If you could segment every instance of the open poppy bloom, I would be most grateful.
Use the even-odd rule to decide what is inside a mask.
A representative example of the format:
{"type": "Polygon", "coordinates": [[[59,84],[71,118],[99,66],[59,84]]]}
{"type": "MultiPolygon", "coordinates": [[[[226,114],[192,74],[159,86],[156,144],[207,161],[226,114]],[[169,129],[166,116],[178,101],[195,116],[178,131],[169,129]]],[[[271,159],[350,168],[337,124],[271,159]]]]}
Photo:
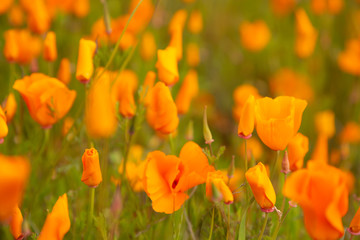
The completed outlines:
{"type": "Polygon", "coordinates": [[[266,97],[257,100],[255,104],[256,128],[258,135],[264,144],[274,150],[284,150],[292,138],[297,132],[300,126],[303,112],[307,105],[307,101],[285,96],[281,96],[273,99],[266,97]]]}
{"type": "Polygon", "coordinates": [[[311,237],[314,239],[337,239],[344,235],[344,230],[342,222],[342,218],[346,213],[348,209],[348,193],[347,180],[344,173],[340,170],[326,164],[314,161],[309,161],[306,169],[301,169],[291,174],[289,178],[285,182],[283,189],[283,193],[284,195],[300,205],[304,213],[304,221],[306,229],[311,237]]]}
{"type": "Polygon", "coordinates": [[[71,226],[69,215],[68,205],[68,201],[66,193],[59,197],[54,206],[51,212],[48,214],[42,229],[38,238],[38,240],[58,239],[61,240],[63,239],[65,235],[70,229],[70,224],[71,226]]]}
{"type": "Polygon", "coordinates": [[[181,150],[179,157],[171,155],[165,155],[163,152],[159,151],[150,152],[147,157],[146,162],[143,181],[144,190],[152,201],[152,205],[155,212],[163,212],[169,214],[178,210],[189,196],[187,195],[186,191],[191,188],[200,184],[205,183],[209,171],[213,171],[215,169],[208,164],[208,159],[199,146],[195,143],[190,141],[185,144],[181,150]]]}
{"type": "Polygon", "coordinates": [[[34,73],[29,76],[26,76],[22,79],[16,80],[13,86],[13,88],[19,92],[24,100],[33,119],[37,122],[44,128],[49,128],[60,119],[64,117],[71,108],[76,96],[76,92],[73,90],[69,90],[66,85],[55,78],[50,77],[41,73],[34,73]]]}

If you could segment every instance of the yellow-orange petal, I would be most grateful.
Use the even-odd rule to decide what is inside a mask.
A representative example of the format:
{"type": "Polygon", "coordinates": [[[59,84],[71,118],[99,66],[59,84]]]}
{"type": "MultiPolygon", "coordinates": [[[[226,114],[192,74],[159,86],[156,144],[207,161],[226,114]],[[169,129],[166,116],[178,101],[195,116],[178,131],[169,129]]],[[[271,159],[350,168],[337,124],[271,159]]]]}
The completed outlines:
{"type": "Polygon", "coordinates": [[[95,42],[91,40],[87,40],[82,38],[81,40],[80,38],[78,57],[76,73],[76,77],[80,82],[85,83],[89,81],[91,76],[92,76],[94,70],[93,61],[93,57],[95,53],[97,47],[95,42]]]}
{"type": "Polygon", "coordinates": [[[57,57],[56,37],[55,33],[51,31],[47,33],[47,34],[44,41],[44,51],[43,56],[46,61],[55,61],[57,57]]]}
{"type": "Polygon", "coordinates": [[[246,138],[251,137],[255,124],[255,97],[251,94],[246,101],[242,109],[242,110],[238,127],[238,135],[241,137],[246,138]]]}

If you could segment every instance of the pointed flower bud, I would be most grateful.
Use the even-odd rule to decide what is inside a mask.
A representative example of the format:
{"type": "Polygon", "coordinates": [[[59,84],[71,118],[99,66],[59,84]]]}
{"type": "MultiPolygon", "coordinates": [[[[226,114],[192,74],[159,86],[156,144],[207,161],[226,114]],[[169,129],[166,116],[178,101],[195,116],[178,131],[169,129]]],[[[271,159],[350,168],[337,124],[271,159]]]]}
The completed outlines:
{"type": "Polygon", "coordinates": [[[208,125],[207,116],[207,106],[205,106],[203,118],[203,134],[205,139],[205,143],[208,144],[212,144],[210,143],[214,142],[214,139],[212,137],[212,135],[208,125]]]}
{"type": "Polygon", "coordinates": [[[281,172],[285,174],[286,175],[291,172],[290,169],[290,167],[288,155],[287,151],[285,149],[285,151],[282,162],[282,167],[281,172]]]}

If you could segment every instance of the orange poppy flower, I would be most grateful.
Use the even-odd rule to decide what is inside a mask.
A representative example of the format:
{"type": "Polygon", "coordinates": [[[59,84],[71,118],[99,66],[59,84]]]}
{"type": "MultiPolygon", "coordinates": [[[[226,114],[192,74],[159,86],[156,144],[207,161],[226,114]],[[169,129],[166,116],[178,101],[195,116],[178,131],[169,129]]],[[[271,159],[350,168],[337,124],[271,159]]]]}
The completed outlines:
{"type": "Polygon", "coordinates": [[[89,0],[74,0],[72,6],[72,11],[77,17],[82,18],[88,15],[90,9],[90,5],[89,0]]]}
{"type": "Polygon", "coordinates": [[[7,136],[8,132],[7,119],[5,114],[1,106],[0,107],[0,144],[2,144],[4,142],[4,138],[7,136]]]}
{"type": "Polygon", "coordinates": [[[339,137],[341,143],[356,143],[360,142],[360,126],[358,123],[350,121],[351,122],[346,123],[346,124],[342,130],[339,137]]]}
{"type": "Polygon", "coordinates": [[[233,115],[236,121],[239,121],[241,115],[242,109],[249,96],[252,95],[257,99],[261,97],[257,89],[251,85],[247,84],[244,84],[239,86],[234,90],[233,94],[233,98],[235,103],[235,105],[233,108],[233,115]]]}
{"type": "Polygon", "coordinates": [[[43,56],[46,61],[55,61],[57,57],[56,37],[55,33],[51,31],[49,31],[46,36],[44,42],[44,49],[43,56]]]}
{"type": "Polygon", "coordinates": [[[274,150],[284,150],[292,138],[297,132],[300,126],[303,112],[307,105],[307,101],[285,96],[281,96],[273,99],[267,97],[256,100],[255,106],[256,128],[258,135],[264,144],[274,150]]]}
{"type": "Polygon", "coordinates": [[[182,59],[183,53],[183,29],[179,28],[175,28],[171,33],[171,38],[168,47],[174,47],[172,48],[176,49],[176,57],[177,61],[180,61],[182,59]]]}
{"type": "Polygon", "coordinates": [[[274,208],[276,200],[276,196],[275,191],[269,178],[265,167],[260,161],[257,165],[247,170],[245,174],[246,179],[250,186],[256,201],[262,209],[267,210],[271,210],[274,208]]]}
{"type": "Polygon", "coordinates": [[[194,70],[190,70],[185,77],[182,84],[180,89],[176,97],[175,103],[176,103],[177,110],[178,114],[186,114],[188,111],[190,107],[191,101],[198,93],[199,88],[198,85],[198,76],[196,71],[194,70]]]}
{"type": "Polygon", "coordinates": [[[57,74],[57,78],[62,82],[67,85],[68,85],[71,79],[71,67],[69,59],[65,58],[63,58],[60,63],[59,69],[57,74]]]}
{"type": "Polygon", "coordinates": [[[12,214],[10,221],[10,231],[14,239],[19,239],[22,235],[22,229],[23,217],[21,212],[19,208],[20,207],[15,207],[12,214]]]}
{"type": "Polygon", "coordinates": [[[11,122],[11,121],[15,115],[17,107],[17,103],[15,97],[13,93],[10,93],[6,99],[3,103],[3,109],[5,113],[6,117],[6,119],[7,123],[11,122]]]}
{"type": "Polygon", "coordinates": [[[351,222],[349,228],[350,233],[356,235],[354,234],[358,235],[360,232],[360,208],[359,208],[356,213],[351,222]]]}
{"type": "Polygon", "coordinates": [[[8,14],[9,23],[13,26],[17,26],[18,27],[22,25],[24,20],[24,13],[22,8],[18,5],[13,5],[10,10],[8,14]]]}
{"type": "Polygon", "coordinates": [[[243,138],[246,139],[250,138],[254,129],[255,123],[255,99],[253,95],[250,95],[246,101],[242,109],[241,115],[238,127],[238,136],[243,138]]]}
{"type": "Polygon", "coordinates": [[[307,137],[300,133],[297,133],[290,141],[287,147],[288,154],[288,158],[291,171],[295,171],[301,169],[303,166],[304,158],[309,149],[309,141],[307,137]]]}
{"type": "Polygon", "coordinates": [[[241,24],[239,28],[241,40],[241,42],[244,48],[250,51],[256,52],[260,51],[264,49],[268,43],[271,37],[271,34],[265,22],[261,20],[259,20],[251,23],[246,21],[241,24]]]}
{"type": "Polygon", "coordinates": [[[0,154],[0,211],[0,222],[9,221],[14,212],[21,202],[26,183],[29,175],[30,170],[30,166],[29,162],[26,158],[18,156],[6,156],[0,154]]]}
{"type": "Polygon", "coordinates": [[[327,163],[328,161],[329,156],[328,155],[328,138],[327,136],[323,134],[319,134],[317,138],[316,144],[311,157],[314,161],[318,161],[323,163],[327,163]]]}
{"type": "Polygon", "coordinates": [[[45,1],[41,0],[34,0],[29,4],[28,3],[26,7],[25,8],[28,14],[28,23],[29,27],[32,31],[36,33],[41,34],[45,33],[50,27],[50,25],[51,21],[50,16],[45,4],[45,1]]]}
{"type": "Polygon", "coordinates": [[[65,235],[70,229],[70,224],[71,226],[69,215],[68,205],[68,201],[66,193],[59,197],[54,206],[52,210],[47,216],[45,222],[38,238],[38,240],[59,239],[59,240],[63,239],[65,235]]]}
{"type": "Polygon", "coordinates": [[[331,138],[335,133],[335,117],[334,112],[330,110],[325,110],[327,111],[318,112],[315,116],[315,126],[318,134],[320,134],[327,137],[327,138],[331,138]]]}
{"type": "Polygon", "coordinates": [[[158,58],[156,65],[155,65],[158,71],[158,76],[160,81],[164,82],[167,86],[171,86],[175,84],[179,79],[179,75],[177,61],[177,50],[173,47],[168,47],[164,50],[158,50],[157,54],[158,58]]]}
{"type": "Polygon", "coordinates": [[[23,29],[25,30],[19,30],[11,29],[6,31],[4,35],[5,39],[4,54],[6,59],[10,62],[15,62],[21,64],[28,64],[40,54],[41,50],[41,41],[38,37],[32,36],[29,30],[23,29]]]}
{"type": "Polygon", "coordinates": [[[200,51],[198,45],[194,43],[189,43],[186,48],[186,60],[187,64],[191,67],[195,67],[199,65],[200,61],[200,51]]]}
{"type": "Polygon", "coordinates": [[[76,91],[67,89],[66,85],[59,81],[58,79],[50,77],[40,73],[34,73],[29,76],[26,76],[22,79],[15,81],[13,88],[19,92],[24,100],[33,119],[37,122],[44,128],[50,127],[60,119],[64,117],[71,108],[76,96],[76,91]]]}
{"type": "Polygon", "coordinates": [[[82,38],[81,40],[80,38],[78,57],[76,73],[76,77],[79,81],[83,83],[87,83],[90,79],[93,73],[94,69],[93,63],[93,59],[97,46],[95,42],[91,40],[87,40],[82,38]]]}
{"type": "MultiPolygon", "coordinates": [[[[115,133],[117,125],[117,119],[115,109],[111,95],[111,83],[110,74],[107,70],[93,83],[92,83],[87,95],[86,99],[85,110],[85,121],[87,132],[91,138],[107,138],[111,136],[115,133]]],[[[97,71],[97,74],[99,74],[104,70],[100,67],[97,71]]]]}
{"type": "Polygon", "coordinates": [[[311,8],[314,14],[323,14],[326,12],[333,13],[331,14],[336,14],[340,12],[342,10],[343,6],[343,0],[311,0],[311,8]]]}
{"type": "Polygon", "coordinates": [[[159,151],[150,152],[146,158],[146,162],[143,181],[144,190],[152,201],[152,206],[155,212],[163,212],[169,214],[178,210],[189,196],[187,195],[186,191],[191,188],[200,184],[205,183],[209,171],[214,171],[213,167],[208,164],[208,159],[199,146],[195,143],[190,141],[185,144],[181,150],[179,157],[171,155],[165,155],[163,152],[159,151]]]}
{"type": "Polygon", "coordinates": [[[171,20],[170,21],[168,29],[169,33],[173,33],[172,32],[177,30],[178,28],[182,30],[184,29],[185,24],[187,17],[187,11],[183,9],[181,9],[174,13],[174,14],[171,20]]]}
{"type": "Polygon", "coordinates": [[[188,28],[191,33],[196,34],[200,33],[202,31],[203,27],[203,20],[201,11],[197,10],[195,10],[191,12],[188,23],[188,28]]]}
{"type": "Polygon", "coordinates": [[[139,95],[139,102],[143,102],[151,88],[152,88],[155,82],[156,78],[156,73],[152,71],[148,71],[150,72],[147,72],[145,79],[142,86],[141,91],[139,95]]]}
{"type": "Polygon", "coordinates": [[[347,73],[352,74],[357,76],[360,75],[360,67],[359,69],[360,63],[360,40],[358,39],[351,39],[346,42],[345,50],[338,55],[338,57],[337,61],[340,68],[342,70],[347,73]]]}
{"type": "Polygon", "coordinates": [[[129,70],[124,70],[119,74],[116,72],[109,73],[114,77],[111,77],[113,83],[111,93],[114,104],[119,101],[119,110],[120,114],[124,117],[130,118],[135,115],[136,107],[134,98],[134,94],[137,88],[138,81],[137,76],[133,71],[129,70]]]}
{"type": "Polygon", "coordinates": [[[309,161],[306,169],[301,169],[291,174],[289,178],[285,182],[283,189],[283,194],[300,205],[304,213],[304,220],[305,226],[310,236],[314,239],[337,239],[344,235],[344,231],[342,222],[342,218],[346,213],[348,209],[348,192],[346,180],[342,171],[334,167],[314,161],[309,161]]]}
{"type": "Polygon", "coordinates": [[[304,9],[299,9],[295,11],[296,23],[296,38],[295,51],[299,58],[306,58],[310,56],[313,52],[316,44],[317,36],[318,34],[316,30],[312,25],[304,9]]]}
{"type": "Polygon", "coordinates": [[[145,32],[142,37],[142,39],[140,45],[140,53],[142,58],[147,61],[152,60],[156,52],[156,44],[154,36],[151,32],[145,32]]]}
{"type": "Polygon", "coordinates": [[[175,131],[178,125],[179,121],[177,114],[177,109],[175,104],[172,98],[169,88],[165,84],[161,82],[157,82],[155,86],[150,90],[145,100],[146,110],[146,117],[149,124],[153,129],[163,134],[169,134],[175,131]]]}
{"type": "Polygon", "coordinates": [[[206,195],[210,201],[213,197],[213,193],[212,190],[214,186],[217,190],[218,190],[221,195],[221,197],[225,204],[229,204],[233,203],[234,199],[232,192],[227,184],[229,181],[228,177],[222,173],[223,172],[219,170],[217,171],[212,171],[208,172],[207,178],[206,181],[206,195]]]}
{"type": "Polygon", "coordinates": [[[0,7],[0,14],[6,13],[10,8],[12,5],[14,0],[5,0],[3,1],[2,2],[2,3],[0,7]]]}
{"type": "Polygon", "coordinates": [[[81,180],[83,182],[90,187],[96,188],[102,181],[102,177],[99,160],[99,156],[97,151],[94,147],[90,149],[86,149],[82,157],[83,168],[83,172],[81,180]]]}
{"type": "Polygon", "coordinates": [[[295,6],[295,0],[271,0],[271,6],[273,10],[273,12],[277,15],[283,16],[288,14],[292,11],[295,6]]]}

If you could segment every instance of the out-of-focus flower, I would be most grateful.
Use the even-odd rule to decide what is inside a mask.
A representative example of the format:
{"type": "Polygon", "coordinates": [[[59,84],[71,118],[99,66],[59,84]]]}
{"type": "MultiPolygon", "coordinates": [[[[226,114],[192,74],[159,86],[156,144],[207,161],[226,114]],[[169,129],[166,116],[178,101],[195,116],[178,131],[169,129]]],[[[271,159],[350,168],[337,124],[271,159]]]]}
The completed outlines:
{"type": "Polygon", "coordinates": [[[313,90],[309,83],[308,79],[294,72],[293,70],[284,68],[279,70],[269,81],[270,89],[273,95],[278,96],[291,96],[309,101],[313,100],[314,94],[313,90]]]}
{"type": "Polygon", "coordinates": [[[172,98],[169,88],[162,82],[158,82],[153,88],[151,88],[145,100],[146,110],[146,117],[149,124],[153,129],[163,134],[169,134],[175,131],[178,125],[179,121],[177,114],[177,109],[175,104],[172,98]]]}
{"type": "Polygon", "coordinates": [[[196,34],[200,33],[202,31],[203,27],[203,20],[201,11],[197,10],[193,10],[195,11],[192,11],[189,17],[188,24],[188,28],[191,33],[196,34]]]}
{"type": "Polygon", "coordinates": [[[283,193],[284,195],[300,205],[304,213],[304,220],[305,226],[310,236],[315,239],[337,239],[344,235],[344,231],[342,221],[341,219],[346,213],[348,209],[348,195],[347,182],[342,171],[334,167],[319,162],[309,161],[306,169],[301,169],[293,173],[286,181],[283,188],[283,193]]]}
{"type": "Polygon", "coordinates": [[[148,71],[150,72],[147,72],[145,79],[142,85],[141,92],[139,94],[139,102],[143,102],[150,90],[153,86],[155,82],[156,78],[156,73],[152,71],[148,71]]]}
{"type": "Polygon", "coordinates": [[[245,85],[241,85],[236,88],[233,93],[233,97],[235,104],[235,105],[233,108],[233,115],[236,121],[239,121],[241,115],[242,109],[246,101],[250,95],[252,95],[257,99],[261,97],[256,88],[251,85],[247,84],[243,84],[245,85]]]}
{"type": "Polygon", "coordinates": [[[294,9],[295,5],[295,0],[271,0],[271,6],[273,10],[276,15],[283,16],[288,14],[294,9]]]}
{"type": "Polygon", "coordinates": [[[22,25],[23,24],[24,16],[23,9],[18,5],[13,5],[10,10],[8,14],[9,23],[13,26],[17,26],[17,27],[22,25]]]}
{"type": "Polygon", "coordinates": [[[21,212],[19,208],[20,207],[15,207],[13,211],[12,215],[10,219],[10,231],[15,240],[21,237],[22,233],[22,229],[23,217],[21,212]]]}
{"type": "MultiPolygon", "coordinates": [[[[107,70],[99,77],[97,77],[96,81],[92,83],[87,95],[86,99],[85,110],[85,121],[87,132],[91,138],[107,138],[112,136],[115,132],[117,125],[116,111],[111,96],[111,83],[110,74],[107,70]]],[[[100,68],[96,70],[96,74],[100,74],[104,69],[100,68]]]]}
{"type": "Polygon", "coordinates": [[[335,117],[334,112],[330,110],[325,110],[327,111],[318,112],[315,116],[315,126],[318,134],[320,134],[325,136],[328,138],[330,138],[334,136],[335,132],[335,117]]]}
{"type": "Polygon", "coordinates": [[[311,8],[314,14],[323,14],[326,12],[328,12],[332,14],[337,14],[342,10],[343,6],[343,0],[311,0],[311,8]]]}
{"type": "Polygon", "coordinates": [[[359,74],[360,76],[360,67],[359,69],[360,63],[360,40],[358,39],[351,39],[346,42],[345,50],[338,55],[338,57],[337,61],[340,68],[342,70],[347,73],[358,76],[359,74]]]}
{"type": "Polygon", "coordinates": [[[28,16],[28,24],[30,29],[34,32],[40,34],[47,32],[50,27],[51,21],[49,13],[46,7],[45,2],[44,0],[34,0],[30,2],[28,1],[24,6],[23,2],[27,2],[25,1],[20,2],[23,4],[24,8],[27,12],[28,16]]]}
{"type": "Polygon", "coordinates": [[[173,47],[176,51],[176,57],[177,61],[180,61],[182,59],[183,53],[183,29],[179,28],[175,28],[171,33],[171,38],[168,47],[173,47]]]}
{"type": "Polygon", "coordinates": [[[292,138],[297,132],[300,126],[303,112],[307,105],[307,101],[291,97],[285,96],[281,96],[273,99],[267,97],[256,100],[255,106],[256,128],[258,135],[264,144],[274,150],[284,150],[292,138]]]}
{"type": "Polygon", "coordinates": [[[168,47],[164,50],[158,50],[157,54],[158,58],[156,65],[157,71],[158,69],[158,74],[159,80],[166,84],[167,86],[171,86],[175,84],[179,79],[179,75],[177,63],[177,50],[172,47],[168,47]]]}
{"type": "Polygon", "coordinates": [[[217,171],[212,171],[208,172],[207,178],[206,181],[206,196],[207,196],[209,200],[216,201],[223,200],[225,204],[229,204],[233,203],[234,199],[234,197],[228,185],[227,184],[229,181],[228,177],[219,170],[217,171]],[[214,186],[217,189],[221,195],[221,199],[214,199],[214,195],[212,190],[214,186]]]}
{"type": "Polygon", "coordinates": [[[306,58],[310,56],[313,52],[315,47],[318,34],[316,30],[312,25],[304,9],[299,9],[295,11],[296,23],[296,36],[295,51],[299,58],[306,58]]]}
{"type": "Polygon", "coordinates": [[[194,43],[189,43],[186,47],[186,60],[187,64],[191,67],[195,67],[199,65],[200,61],[200,51],[198,45],[194,43]]]}
{"type": "Polygon", "coordinates": [[[274,208],[276,200],[276,196],[275,191],[269,178],[267,174],[265,166],[260,162],[257,165],[247,170],[245,174],[246,179],[250,186],[256,201],[262,209],[266,210],[270,210],[274,208]]]}
{"type": "Polygon", "coordinates": [[[156,52],[156,44],[154,36],[151,32],[145,32],[142,37],[140,48],[140,53],[142,58],[147,61],[152,60],[156,52]]]}
{"type": "Polygon", "coordinates": [[[73,90],[69,90],[66,85],[59,81],[58,79],[50,77],[41,73],[34,73],[29,76],[26,76],[22,79],[16,80],[13,86],[13,88],[19,92],[24,100],[33,119],[37,122],[44,128],[50,127],[60,119],[65,116],[72,106],[76,96],[76,92],[73,90]]]}
{"type": "Polygon", "coordinates": [[[57,57],[56,37],[55,33],[51,31],[49,31],[46,35],[46,37],[44,41],[44,49],[43,56],[46,61],[55,61],[57,57]]]}
{"type": "Polygon", "coordinates": [[[178,114],[186,114],[188,111],[190,107],[191,101],[198,93],[199,88],[198,85],[198,76],[196,71],[194,70],[190,70],[185,77],[182,84],[180,89],[176,97],[175,103],[176,103],[177,110],[178,114]]]}
{"type": "Polygon", "coordinates": [[[98,151],[94,148],[90,148],[92,149],[86,149],[83,155],[82,154],[83,171],[81,181],[83,182],[90,187],[97,187],[102,181],[102,176],[100,167],[98,151]]]}
{"type": "Polygon", "coordinates": [[[93,73],[94,69],[93,62],[93,58],[97,47],[95,42],[91,40],[87,40],[82,38],[83,39],[80,39],[78,55],[77,67],[76,72],[76,77],[79,81],[83,83],[87,83],[90,79],[93,73]]]}
{"type": "Polygon", "coordinates": [[[304,158],[309,149],[309,141],[307,137],[300,133],[297,133],[290,141],[287,147],[288,155],[289,162],[291,171],[295,171],[301,169],[303,166],[304,158]]]}
{"type": "Polygon", "coordinates": [[[23,194],[24,189],[29,175],[30,170],[30,166],[29,162],[26,158],[19,156],[7,156],[0,154],[0,218],[0,222],[10,221],[14,211],[18,207],[21,202],[23,194]]]}
{"type": "Polygon", "coordinates": [[[65,58],[63,58],[60,63],[59,69],[57,74],[57,78],[62,82],[67,85],[68,85],[71,79],[71,67],[69,59],[65,58]]]}
{"type": "Polygon", "coordinates": [[[0,144],[4,142],[4,138],[7,136],[8,132],[7,119],[5,114],[1,106],[0,107],[0,144]]]}
{"type": "Polygon", "coordinates": [[[119,104],[119,110],[120,114],[124,117],[130,118],[135,115],[136,107],[134,98],[134,94],[137,88],[138,82],[137,75],[133,71],[129,70],[125,70],[118,74],[118,72],[112,72],[108,74],[112,74],[110,75],[111,81],[113,83],[111,92],[114,105],[118,102],[119,104]]]}
{"type": "Polygon", "coordinates": [[[88,15],[90,9],[90,5],[89,0],[74,0],[73,3],[72,7],[72,11],[77,17],[82,18],[88,15]]]}
{"type": "MultiPolygon", "coordinates": [[[[263,153],[263,148],[261,143],[257,138],[253,137],[247,140],[247,152],[248,156],[247,157],[248,161],[250,161],[252,157],[257,161],[262,157],[263,153]]],[[[240,150],[240,154],[243,156],[245,156],[245,144],[244,142],[241,146],[240,150]]]]}
{"type": "Polygon", "coordinates": [[[74,123],[74,119],[70,117],[66,117],[64,120],[63,126],[62,129],[62,135],[65,136],[67,135],[69,131],[72,127],[74,123]]]}
{"type": "Polygon", "coordinates": [[[13,93],[10,93],[6,99],[3,103],[3,108],[6,118],[6,122],[9,123],[10,123],[15,115],[17,107],[17,103],[15,97],[13,93]]]}
{"type": "Polygon", "coordinates": [[[360,207],[357,211],[350,224],[349,229],[351,233],[352,234],[358,234],[360,231],[360,207]]]}
{"type": "Polygon", "coordinates": [[[328,155],[328,138],[327,136],[323,134],[319,134],[317,138],[316,144],[311,157],[314,161],[318,161],[323,163],[327,163],[328,161],[329,156],[328,155]]]}
{"type": "Polygon", "coordinates": [[[208,159],[199,146],[195,143],[190,141],[185,144],[181,150],[179,157],[171,155],[165,155],[163,152],[159,151],[150,152],[147,157],[146,162],[143,181],[144,190],[152,201],[152,206],[155,212],[164,212],[168,214],[178,210],[188,197],[186,191],[193,187],[206,182],[207,176],[209,171],[214,171],[214,168],[208,164],[208,159]]]}
{"type": "Polygon", "coordinates": [[[170,21],[169,25],[168,30],[170,34],[178,29],[179,29],[183,30],[184,28],[187,17],[187,13],[186,10],[182,9],[181,9],[174,13],[174,14],[171,20],[170,21]]]}
{"type": "Polygon", "coordinates": [[[48,214],[42,229],[38,238],[38,240],[42,240],[55,239],[62,240],[65,235],[70,229],[71,224],[70,222],[68,206],[68,201],[66,193],[59,197],[54,206],[51,212],[48,214]]]}
{"type": "Polygon", "coordinates": [[[13,0],[3,0],[1,3],[0,10],[0,14],[6,13],[9,10],[13,3],[13,0]]]}
{"type": "Polygon", "coordinates": [[[253,95],[250,95],[243,106],[238,127],[238,136],[247,139],[251,137],[254,129],[255,123],[255,99],[253,95]]]}
{"type": "Polygon", "coordinates": [[[340,137],[339,135],[340,141],[342,143],[359,143],[360,141],[360,126],[358,123],[351,121],[347,123],[346,124],[340,133],[340,137]]]}
{"type": "Polygon", "coordinates": [[[30,32],[26,29],[20,30],[11,29],[6,31],[4,35],[5,39],[4,54],[6,59],[10,62],[15,62],[21,64],[28,64],[40,54],[41,50],[41,41],[38,37],[32,36],[30,32]]]}
{"type": "Polygon", "coordinates": [[[271,34],[269,29],[265,22],[261,20],[259,20],[251,23],[246,21],[241,24],[239,28],[241,40],[241,42],[244,48],[250,51],[256,52],[260,51],[264,49],[268,43],[271,37],[271,34]]]}

